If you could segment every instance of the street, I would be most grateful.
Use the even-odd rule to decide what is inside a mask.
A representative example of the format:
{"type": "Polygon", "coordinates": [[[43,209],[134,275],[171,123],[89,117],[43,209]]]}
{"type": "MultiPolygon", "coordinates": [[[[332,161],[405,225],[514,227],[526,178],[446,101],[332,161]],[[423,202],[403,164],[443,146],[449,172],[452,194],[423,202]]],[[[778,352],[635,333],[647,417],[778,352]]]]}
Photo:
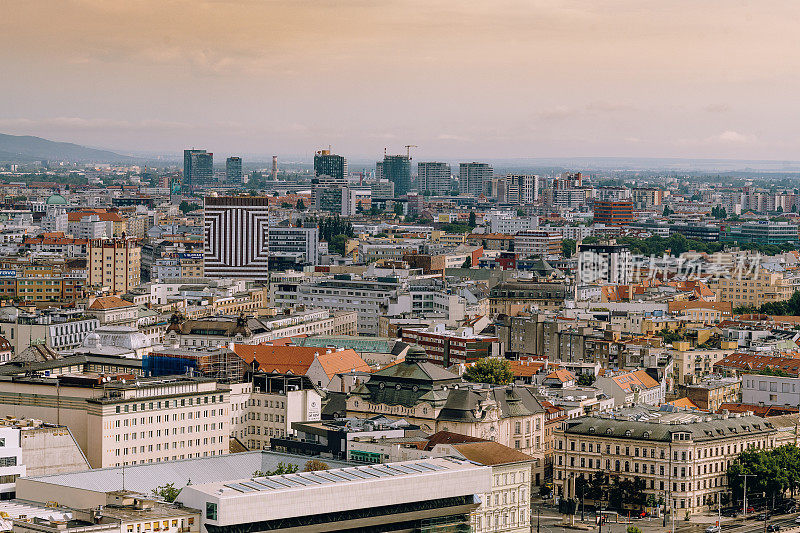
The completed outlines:
{"type": "MultiPolygon", "coordinates": [[[[629,524],[640,528],[643,533],[670,533],[672,529],[672,523],[668,521],[665,527],[661,518],[646,519],[632,519],[628,522],[621,516],[619,523],[605,523],[602,529],[603,533],[624,533],[629,524]]],[[[721,526],[722,533],[759,533],[764,531],[764,522],[749,518],[758,513],[749,514],[747,520],[741,517],[733,518],[722,517],[721,526]]],[[[541,507],[539,515],[539,527],[540,533],[562,533],[576,530],[571,528],[565,528],[562,524],[562,518],[553,508],[541,507]]],[[[718,518],[714,515],[703,515],[692,517],[691,521],[676,520],[674,526],[675,533],[703,533],[708,526],[713,525],[718,518]]],[[[785,533],[792,528],[800,527],[795,521],[800,513],[794,513],[783,515],[777,515],[766,522],[770,525],[775,523],[781,527],[781,533],[785,533]]],[[[587,527],[592,531],[598,531],[598,527],[594,521],[594,513],[586,513],[584,522],[580,521],[580,511],[575,516],[575,524],[577,528],[587,527]]],[[[534,508],[531,519],[532,531],[536,531],[537,521],[537,514],[534,508]]]]}

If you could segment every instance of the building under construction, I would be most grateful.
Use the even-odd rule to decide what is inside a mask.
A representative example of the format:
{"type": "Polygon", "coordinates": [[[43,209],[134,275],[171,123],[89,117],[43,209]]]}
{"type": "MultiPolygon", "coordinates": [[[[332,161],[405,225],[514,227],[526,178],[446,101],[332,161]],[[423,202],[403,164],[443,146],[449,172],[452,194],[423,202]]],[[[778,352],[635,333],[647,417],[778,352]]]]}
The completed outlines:
{"type": "Polygon", "coordinates": [[[146,376],[183,375],[200,375],[206,377],[210,377],[222,382],[237,382],[242,380],[247,372],[251,370],[250,366],[232,350],[225,348],[197,350],[170,348],[153,352],[143,358],[143,369],[146,376]]]}

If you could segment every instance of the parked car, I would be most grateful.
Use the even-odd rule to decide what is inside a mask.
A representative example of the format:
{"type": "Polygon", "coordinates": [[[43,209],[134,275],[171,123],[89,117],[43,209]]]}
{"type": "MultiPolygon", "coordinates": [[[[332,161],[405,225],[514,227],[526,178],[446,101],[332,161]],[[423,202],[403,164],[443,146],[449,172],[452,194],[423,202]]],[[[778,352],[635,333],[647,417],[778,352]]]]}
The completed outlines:
{"type": "Polygon", "coordinates": [[[735,508],[728,508],[730,509],[726,509],[722,510],[721,514],[726,517],[730,517],[734,518],[738,516],[740,513],[739,514],[739,509],[735,508]]]}
{"type": "Polygon", "coordinates": [[[709,526],[705,529],[705,533],[720,533],[721,529],[720,526],[714,525],[710,526],[709,526]]]}
{"type": "Polygon", "coordinates": [[[770,514],[768,513],[759,513],[759,514],[755,516],[755,519],[760,521],[764,521],[770,518],[770,514]]]}
{"type": "Polygon", "coordinates": [[[796,525],[797,524],[800,524],[800,516],[798,516],[795,520],[796,525]]]}
{"type": "Polygon", "coordinates": [[[777,532],[781,530],[781,526],[777,524],[771,524],[767,526],[767,532],[773,533],[771,532],[777,532]]]}

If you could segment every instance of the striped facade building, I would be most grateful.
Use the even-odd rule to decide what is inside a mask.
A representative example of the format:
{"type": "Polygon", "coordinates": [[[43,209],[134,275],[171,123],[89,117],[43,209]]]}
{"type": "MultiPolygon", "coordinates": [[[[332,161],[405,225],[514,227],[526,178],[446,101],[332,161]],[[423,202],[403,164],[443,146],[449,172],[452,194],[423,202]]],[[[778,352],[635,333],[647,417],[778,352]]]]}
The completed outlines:
{"type": "Polygon", "coordinates": [[[214,278],[247,278],[267,281],[269,277],[268,269],[269,235],[269,205],[267,197],[236,196],[238,197],[205,197],[204,222],[205,239],[204,246],[204,267],[206,276],[214,278]]]}

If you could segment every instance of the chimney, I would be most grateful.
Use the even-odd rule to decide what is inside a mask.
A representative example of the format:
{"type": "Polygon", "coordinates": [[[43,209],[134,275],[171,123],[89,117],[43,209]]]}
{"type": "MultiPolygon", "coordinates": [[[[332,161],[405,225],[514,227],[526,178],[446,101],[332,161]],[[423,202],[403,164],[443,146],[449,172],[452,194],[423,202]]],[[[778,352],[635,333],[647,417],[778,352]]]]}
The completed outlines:
{"type": "Polygon", "coordinates": [[[277,178],[278,166],[277,154],[272,157],[272,167],[271,176],[272,180],[276,180],[277,178]]]}

